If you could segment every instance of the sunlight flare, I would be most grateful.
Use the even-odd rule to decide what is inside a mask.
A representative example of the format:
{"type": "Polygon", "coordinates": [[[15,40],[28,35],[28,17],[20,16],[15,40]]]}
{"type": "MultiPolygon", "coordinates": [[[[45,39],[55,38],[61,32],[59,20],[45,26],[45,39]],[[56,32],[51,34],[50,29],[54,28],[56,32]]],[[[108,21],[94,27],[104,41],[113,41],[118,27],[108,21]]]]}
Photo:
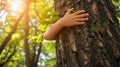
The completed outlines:
{"type": "Polygon", "coordinates": [[[22,12],[24,10],[25,4],[23,0],[8,0],[9,6],[9,10],[14,13],[18,14],[22,12]]]}

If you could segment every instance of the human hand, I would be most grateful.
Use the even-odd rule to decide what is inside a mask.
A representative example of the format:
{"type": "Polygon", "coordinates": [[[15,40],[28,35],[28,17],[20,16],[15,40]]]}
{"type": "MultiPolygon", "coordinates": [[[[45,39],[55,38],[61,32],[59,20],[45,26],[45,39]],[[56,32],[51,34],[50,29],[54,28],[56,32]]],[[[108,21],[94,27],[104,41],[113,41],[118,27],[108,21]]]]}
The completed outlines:
{"type": "Polygon", "coordinates": [[[71,14],[71,13],[73,10],[73,9],[74,8],[68,9],[64,16],[62,16],[64,17],[59,20],[61,22],[59,22],[62,27],[68,27],[77,25],[81,25],[85,23],[87,20],[88,22],[88,18],[86,18],[90,15],[87,13],[85,13],[85,10],[80,10],[76,12],[71,14]]]}

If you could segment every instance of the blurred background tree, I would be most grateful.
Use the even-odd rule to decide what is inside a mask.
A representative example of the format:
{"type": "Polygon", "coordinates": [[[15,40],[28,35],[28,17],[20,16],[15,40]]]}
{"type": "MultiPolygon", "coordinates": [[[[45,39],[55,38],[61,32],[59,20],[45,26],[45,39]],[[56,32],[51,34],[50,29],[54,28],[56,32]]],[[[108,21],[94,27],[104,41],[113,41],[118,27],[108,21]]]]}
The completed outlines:
{"type": "MultiPolygon", "coordinates": [[[[57,16],[57,12],[54,11],[54,5],[53,0],[0,0],[0,67],[26,67],[26,63],[31,64],[32,67],[55,67],[56,61],[55,41],[47,41],[42,38],[45,31],[46,31],[50,24],[54,23],[55,22],[59,19],[57,16]],[[26,62],[27,58],[26,60],[27,57],[29,60],[30,61],[26,62]]],[[[117,14],[118,19],[120,20],[120,0],[113,0],[117,14]]]]}

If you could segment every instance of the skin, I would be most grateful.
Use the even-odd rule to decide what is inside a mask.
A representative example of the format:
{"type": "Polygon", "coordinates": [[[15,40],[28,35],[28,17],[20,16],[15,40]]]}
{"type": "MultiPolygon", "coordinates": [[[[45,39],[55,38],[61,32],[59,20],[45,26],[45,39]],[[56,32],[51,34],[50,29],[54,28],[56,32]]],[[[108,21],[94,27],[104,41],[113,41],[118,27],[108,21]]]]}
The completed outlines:
{"type": "Polygon", "coordinates": [[[73,8],[69,9],[68,9],[64,16],[55,23],[50,26],[50,27],[45,33],[43,37],[44,39],[49,40],[55,40],[55,39],[57,35],[62,29],[62,28],[67,27],[69,27],[77,25],[82,25],[86,23],[84,22],[88,21],[88,18],[89,14],[84,12],[86,11],[84,10],[80,10],[74,13],[70,13],[73,11],[73,8]]]}

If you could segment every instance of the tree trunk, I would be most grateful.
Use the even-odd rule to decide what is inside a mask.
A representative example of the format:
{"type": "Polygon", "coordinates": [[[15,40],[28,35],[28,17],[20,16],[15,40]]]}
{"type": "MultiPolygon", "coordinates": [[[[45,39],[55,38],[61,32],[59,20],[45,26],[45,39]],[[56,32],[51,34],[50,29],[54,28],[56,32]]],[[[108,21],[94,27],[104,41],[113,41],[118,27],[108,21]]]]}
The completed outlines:
{"type": "Polygon", "coordinates": [[[31,62],[29,50],[29,45],[28,41],[29,29],[29,23],[30,21],[28,11],[29,13],[29,7],[30,1],[28,0],[26,0],[26,6],[25,17],[25,21],[24,30],[25,34],[24,39],[24,49],[25,55],[26,67],[32,67],[31,64],[32,66],[31,62]]]}
{"type": "Polygon", "coordinates": [[[81,9],[85,9],[90,15],[89,17],[89,21],[85,24],[80,26],[76,26],[64,28],[59,34],[58,36],[56,48],[57,56],[57,67],[120,67],[120,29],[118,21],[115,15],[116,14],[115,11],[114,7],[111,1],[112,0],[54,0],[55,2],[55,10],[59,12],[59,16],[62,17],[66,11],[68,9],[73,7],[75,10],[76,11],[81,9]]]}

